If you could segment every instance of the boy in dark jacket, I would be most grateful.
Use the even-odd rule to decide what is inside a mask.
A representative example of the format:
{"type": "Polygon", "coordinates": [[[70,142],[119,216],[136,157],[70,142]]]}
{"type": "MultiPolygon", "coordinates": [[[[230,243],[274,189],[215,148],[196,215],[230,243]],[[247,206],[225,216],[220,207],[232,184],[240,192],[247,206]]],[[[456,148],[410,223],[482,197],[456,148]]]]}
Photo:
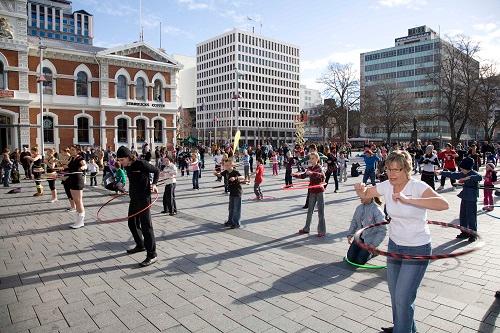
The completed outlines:
{"type": "MultiPolygon", "coordinates": [[[[483,177],[474,170],[473,171],[474,161],[471,157],[466,157],[459,165],[460,172],[444,171],[440,174],[444,177],[449,177],[452,179],[458,180],[463,185],[463,189],[457,196],[461,198],[460,213],[460,227],[467,228],[477,232],[477,199],[479,195],[479,183],[483,177]]],[[[466,233],[462,232],[455,238],[464,239],[468,238],[469,242],[474,242],[477,238],[466,233]]]]}

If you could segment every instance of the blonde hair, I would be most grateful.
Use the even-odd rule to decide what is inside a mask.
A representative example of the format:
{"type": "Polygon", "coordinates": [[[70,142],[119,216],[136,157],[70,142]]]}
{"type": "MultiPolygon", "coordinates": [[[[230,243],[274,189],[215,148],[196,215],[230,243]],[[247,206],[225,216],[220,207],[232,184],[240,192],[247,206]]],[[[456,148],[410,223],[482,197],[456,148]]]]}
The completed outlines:
{"type": "Polygon", "coordinates": [[[389,167],[391,163],[397,163],[403,170],[407,175],[407,176],[409,180],[411,176],[412,166],[412,159],[410,154],[406,151],[399,150],[395,150],[388,155],[385,162],[385,167],[389,167]]]}
{"type": "Polygon", "coordinates": [[[309,154],[309,155],[310,160],[313,155],[319,163],[320,159],[320,158],[318,153],[316,152],[312,152],[310,153],[309,154]]]}

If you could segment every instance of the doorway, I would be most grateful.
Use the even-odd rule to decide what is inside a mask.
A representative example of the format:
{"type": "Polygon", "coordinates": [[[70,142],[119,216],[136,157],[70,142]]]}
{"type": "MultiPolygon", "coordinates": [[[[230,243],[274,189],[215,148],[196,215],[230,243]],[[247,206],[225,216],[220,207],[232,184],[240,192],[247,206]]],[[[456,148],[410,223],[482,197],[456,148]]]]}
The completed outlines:
{"type": "Polygon", "coordinates": [[[11,116],[3,115],[0,114],[0,149],[2,152],[6,148],[12,149],[12,118],[11,116]]]}

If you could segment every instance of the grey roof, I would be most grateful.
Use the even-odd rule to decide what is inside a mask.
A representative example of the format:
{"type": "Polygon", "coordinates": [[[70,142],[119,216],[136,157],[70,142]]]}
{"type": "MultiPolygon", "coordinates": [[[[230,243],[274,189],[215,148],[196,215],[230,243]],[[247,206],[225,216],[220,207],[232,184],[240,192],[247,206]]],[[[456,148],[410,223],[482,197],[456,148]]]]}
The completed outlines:
{"type": "MultiPolygon", "coordinates": [[[[67,41],[46,38],[42,38],[43,44],[48,47],[63,49],[67,49],[71,50],[87,52],[92,53],[96,53],[106,49],[107,48],[92,46],[94,45],[83,44],[67,41]]],[[[38,46],[39,42],[39,38],[32,36],[28,36],[28,40],[29,44],[38,46]]]]}

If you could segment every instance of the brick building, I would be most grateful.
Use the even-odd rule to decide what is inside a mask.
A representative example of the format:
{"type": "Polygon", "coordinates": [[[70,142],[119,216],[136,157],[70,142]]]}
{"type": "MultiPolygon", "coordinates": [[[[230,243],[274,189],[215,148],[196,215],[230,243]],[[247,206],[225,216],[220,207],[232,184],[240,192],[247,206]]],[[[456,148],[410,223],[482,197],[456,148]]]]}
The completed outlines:
{"type": "Polygon", "coordinates": [[[44,118],[42,123],[40,115],[40,95],[39,86],[40,59],[39,38],[27,35],[27,0],[0,0],[0,149],[40,145],[41,131],[43,125],[45,146],[54,148],[58,151],[69,145],[74,144],[115,148],[120,145],[140,147],[144,143],[149,143],[151,147],[158,145],[175,144],[176,131],[177,93],[178,71],[182,66],[174,59],[162,51],[141,41],[113,48],[106,49],[83,44],[51,39],[41,39],[45,48],[43,52],[43,91],[44,118]]]}

